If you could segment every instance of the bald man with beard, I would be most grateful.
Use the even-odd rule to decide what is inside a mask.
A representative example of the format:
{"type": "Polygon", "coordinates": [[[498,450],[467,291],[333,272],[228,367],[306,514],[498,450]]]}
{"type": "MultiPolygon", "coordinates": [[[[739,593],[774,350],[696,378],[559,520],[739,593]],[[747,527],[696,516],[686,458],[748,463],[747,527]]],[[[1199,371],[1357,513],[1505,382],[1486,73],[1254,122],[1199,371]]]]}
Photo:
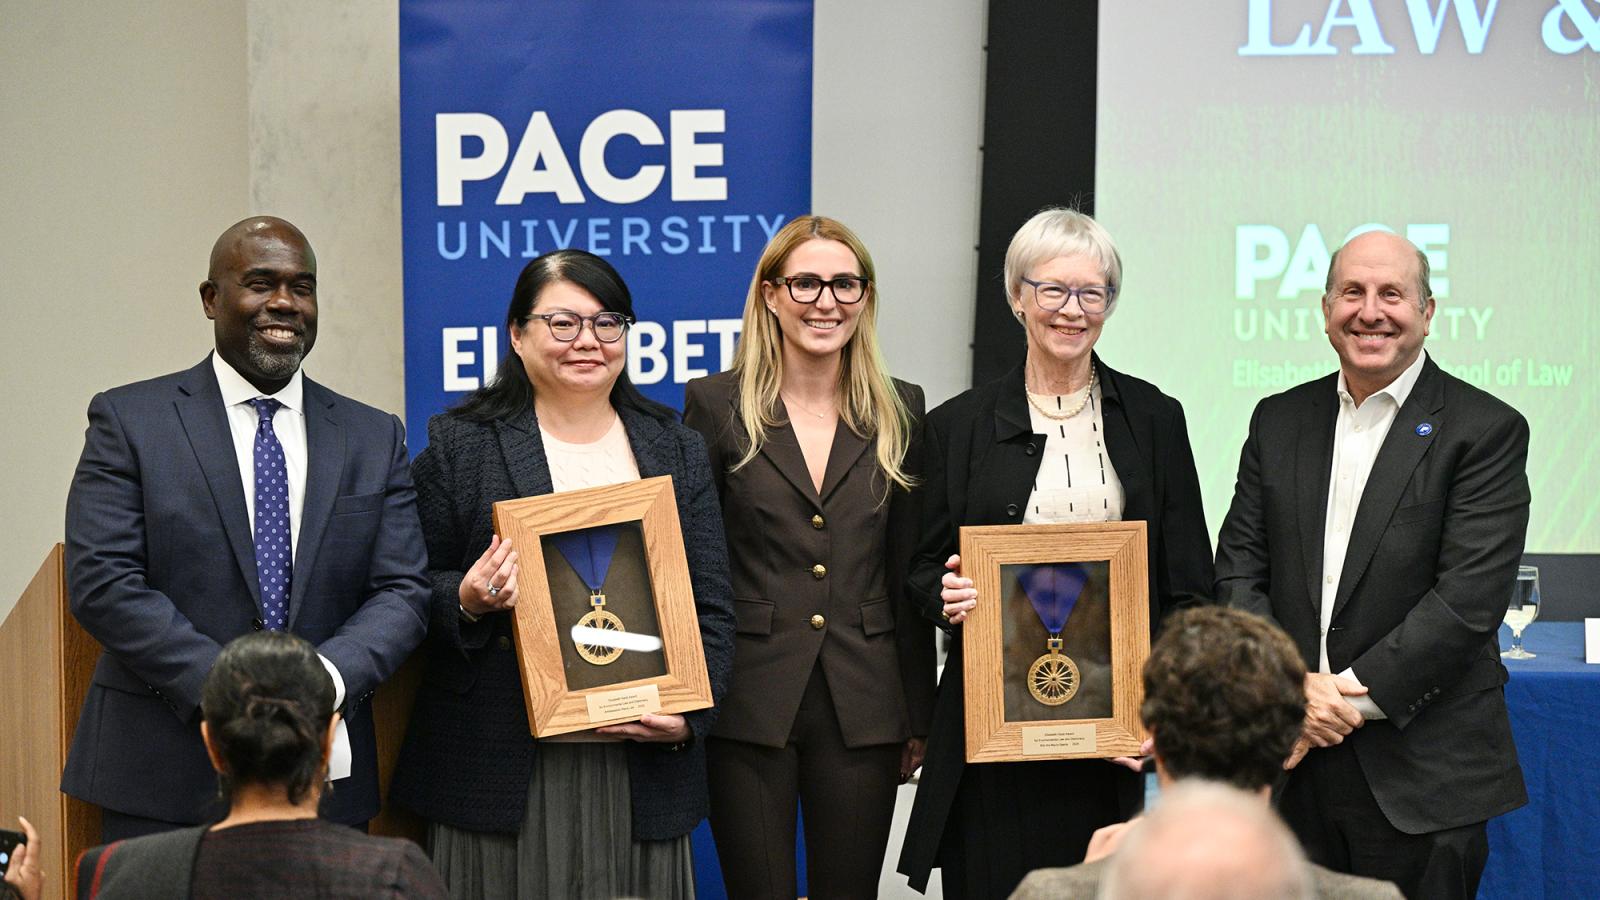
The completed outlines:
{"type": "Polygon", "coordinates": [[[63,774],[62,791],[102,807],[104,842],[200,823],[217,813],[217,782],[199,735],[200,686],[224,644],[252,630],[288,630],[315,644],[331,676],[347,726],[336,739],[332,774],[336,779],[321,812],[336,821],[359,825],[379,808],[371,695],[424,637],[427,619],[426,559],[401,423],[396,417],[334,393],[302,374],[301,362],[316,343],[318,307],[315,255],[301,230],[279,218],[253,216],[228,228],[215,242],[199,293],[203,311],[214,327],[215,350],[191,369],[99,393],[90,403],[84,448],[71,485],[66,509],[66,568],[72,613],[105,649],[94,671],[63,774]]]}

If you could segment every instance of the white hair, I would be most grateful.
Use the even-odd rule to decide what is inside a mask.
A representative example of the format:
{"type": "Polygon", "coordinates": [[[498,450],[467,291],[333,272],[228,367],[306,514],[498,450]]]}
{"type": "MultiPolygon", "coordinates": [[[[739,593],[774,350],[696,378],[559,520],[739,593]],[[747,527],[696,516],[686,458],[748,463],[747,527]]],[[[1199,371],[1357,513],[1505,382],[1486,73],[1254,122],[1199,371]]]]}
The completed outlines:
{"type": "Polygon", "coordinates": [[[1162,793],[1158,807],[1131,830],[1111,860],[1097,896],[1102,900],[1310,900],[1316,895],[1309,866],[1297,841],[1276,814],[1260,798],[1221,783],[1187,779],[1162,793]]]}
{"type": "Polygon", "coordinates": [[[1109,233],[1091,217],[1075,210],[1057,207],[1040,211],[1023,224],[1013,236],[1007,250],[1004,266],[1004,281],[1008,299],[1015,302],[1021,298],[1021,278],[1035,267],[1058,257],[1080,255],[1088,257],[1097,263],[1107,284],[1120,289],[1122,280],[1122,266],[1119,253],[1109,233]]]}

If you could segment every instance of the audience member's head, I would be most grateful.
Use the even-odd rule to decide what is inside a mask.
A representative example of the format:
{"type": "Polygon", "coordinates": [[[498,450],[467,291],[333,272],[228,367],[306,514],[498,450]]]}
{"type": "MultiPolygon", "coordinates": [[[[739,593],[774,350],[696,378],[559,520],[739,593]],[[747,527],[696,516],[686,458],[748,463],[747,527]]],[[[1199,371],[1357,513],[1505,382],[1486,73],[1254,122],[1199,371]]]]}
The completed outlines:
{"type": "Polygon", "coordinates": [[[1163,791],[1160,803],[1124,841],[1108,865],[1098,896],[1104,900],[1310,900],[1315,895],[1310,868],[1297,842],[1275,813],[1256,797],[1224,784],[1192,780],[1163,791]]]}
{"type": "Polygon", "coordinates": [[[1156,758],[1164,779],[1201,778],[1227,782],[1247,790],[1258,791],[1273,784],[1300,733],[1305,710],[1304,679],[1306,671],[1297,648],[1281,629],[1257,615],[1222,607],[1210,606],[1180,611],[1168,619],[1144,669],[1145,698],[1140,714],[1154,741],[1156,758]]]}
{"type": "Polygon", "coordinates": [[[316,796],[323,780],[333,721],[335,690],[332,680],[311,644],[289,633],[266,631],[239,637],[224,648],[204,683],[202,697],[203,735],[225,797],[232,802],[238,790],[249,785],[283,791],[290,803],[299,805],[316,796]]]}

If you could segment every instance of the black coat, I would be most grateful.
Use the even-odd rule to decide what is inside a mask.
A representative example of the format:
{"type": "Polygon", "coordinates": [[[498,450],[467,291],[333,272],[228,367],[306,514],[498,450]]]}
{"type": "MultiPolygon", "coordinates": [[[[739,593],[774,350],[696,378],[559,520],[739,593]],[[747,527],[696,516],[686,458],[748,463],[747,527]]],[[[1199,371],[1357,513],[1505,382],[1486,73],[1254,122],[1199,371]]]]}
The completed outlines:
{"type": "MultiPolygon", "coordinates": [[[[536,745],[530,733],[508,615],[492,614],[471,625],[459,618],[459,581],[491,541],[493,502],[551,493],[553,488],[536,418],[531,409],[508,420],[478,423],[446,413],[429,421],[429,445],[413,463],[433,588],[427,671],[419,691],[391,790],[392,799],[430,820],[469,830],[515,833],[522,823],[536,745]]],[[[713,697],[719,700],[726,690],[732,661],[734,623],[722,520],[703,442],[694,430],[626,409],[619,410],[641,477],[672,475],[713,697]]],[[[684,714],[696,740],[684,751],[673,752],[654,744],[628,744],[634,835],[639,840],[664,840],[687,834],[708,812],[703,740],[715,719],[714,708],[684,714]]]]}
{"type": "MultiPolygon", "coordinates": [[[[1388,719],[1369,721],[1347,737],[1378,804],[1395,829],[1414,834],[1479,823],[1525,804],[1527,798],[1509,725],[1496,635],[1516,578],[1529,516],[1530,494],[1526,475],[1529,429],[1523,417],[1503,402],[1444,372],[1429,359],[1379,449],[1353,522],[1326,642],[1331,672],[1352,668],[1388,719]]],[[[1312,672],[1318,667],[1324,535],[1338,400],[1335,374],[1263,400],[1255,411],[1241,459],[1235,496],[1218,538],[1218,599],[1277,621],[1293,638],[1312,672]]]]}
{"type": "MultiPolygon", "coordinates": [[[[927,469],[923,537],[912,563],[908,592],[926,616],[954,635],[936,702],[926,761],[898,867],[921,890],[937,860],[966,769],[961,630],[942,621],[940,593],[945,560],[957,550],[961,525],[1020,524],[1041,460],[1045,437],[1032,432],[1021,365],[1000,379],[957,396],[930,413],[925,420],[923,457],[927,469]]],[[[1147,522],[1150,618],[1153,631],[1174,608],[1210,602],[1213,574],[1210,542],[1182,406],[1149,383],[1114,371],[1094,358],[1102,393],[1106,449],[1125,492],[1123,519],[1147,522]]],[[[990,822],[990,827],[1015,828],[1014,845],[1040,842],[1039,822],[990,822]]],[[[964,848],[967,856],[1005,848],[964,848]]],[[[1119,776],[1105,763],[1107,781],[1119,776]]]]}

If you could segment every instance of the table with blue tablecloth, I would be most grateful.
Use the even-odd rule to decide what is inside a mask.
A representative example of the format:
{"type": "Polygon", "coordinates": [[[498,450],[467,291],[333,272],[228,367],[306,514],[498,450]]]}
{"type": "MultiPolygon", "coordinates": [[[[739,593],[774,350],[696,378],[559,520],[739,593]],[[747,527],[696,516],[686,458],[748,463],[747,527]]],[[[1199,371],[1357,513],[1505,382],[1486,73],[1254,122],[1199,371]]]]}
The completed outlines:
{"type": "MultiPolygon", "coordinates": [[[[1569,898],[1600,898],[1600,665],[1585,665],[1583,622],[1536,622],[1524,632],[1524,647],[1538,657],[1530,660],[1504,659],[1511,676],[1505,688],[1513,733],[1529,796],[1529,805],[1488,822],[1490,857],[1479,891],[1479,900],[1565,900],[1569,898]]],[[[1510,629],[1501,628],[1501,647],[1510,647],[1510,629]]]]}

